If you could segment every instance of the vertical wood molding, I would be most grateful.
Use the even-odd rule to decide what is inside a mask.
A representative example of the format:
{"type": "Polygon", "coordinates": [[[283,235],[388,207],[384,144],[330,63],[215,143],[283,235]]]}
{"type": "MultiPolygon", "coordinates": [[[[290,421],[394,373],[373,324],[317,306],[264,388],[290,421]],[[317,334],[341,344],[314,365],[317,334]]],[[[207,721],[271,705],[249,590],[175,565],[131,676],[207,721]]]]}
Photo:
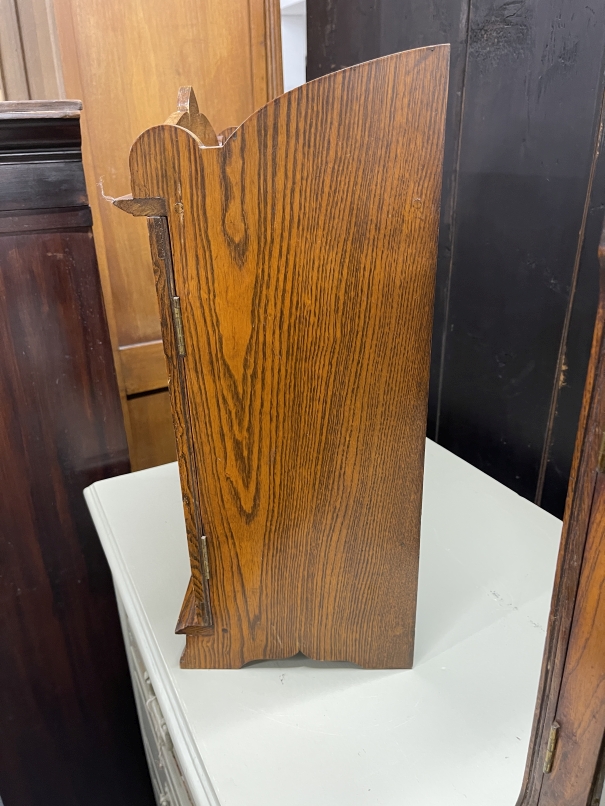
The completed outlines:
{"type": "Polygon", "coordinates": [[[56,39],[56,28],[51,0],[0,0],[0,56],[2,100],[55,99],[65,98],[62,70],[56,39]]]}
{"type": "MultiPolygon", "coordinates": [[[[127,404],[124,375],[119,353],[119,344],[110,275],[105,244],[105,235],[100,208],[100,201],[96,186],[91,141],[87,121],[86,109],[84,107],[81,114],[82,158],[88,191],[88,201],[92,212],[96,254],[112,351],[115,367],[129,451],[132,451],[133,437],[130,419],[130,412],[127,404]]],[[[54,18],[56,26],[57,42],[62,61],[66,89],[70,95],[82,99],[84,95],[82,88],[76,41],[73,24],[70,0],[50,0],[53,4],[54,18]]]]}
{"type": "Polygon", "coordinates": [[[27,78],[17,5],[15,0],[0,0],[0,19],[2,23],[0,27],[0,58],[4,100],[26,100],[31,98],[27,78]]]}
{"type": "Polygon", "coordinates": [[[265,18],[265,38],[267,85],[267,100],[271,100],[284,92],[283,80],[282,47],[281,36],[281,16],[279,0],[264,0],[265,18]]]}
{"type": "Polygon", "coordinates": [[[61,65],[57,59],[56,46],[53,45],[54,21],[49,15],[49,6],[46,0],[16,0],[20,25],[22,45],[30,95],[31,99],[49,99],[62,97],[63,83],[61,65]]]}
{"type": "Polygon", "coordinates": [[[57,90],[59,98],[66,98],[64,77],[59,44],[57,26],[55,17],[53,0],[45,0],[46,11],[49,29],[50,49],[52,54],[52,58],[56,73],[57,90]]]}
{"type": "Polygon", "coordinates": [[[258,108],[278,95],[283,94],[283,75],[281,49],[281,29],[279,0],[249,0],[248,6],[250,41],[251,69],[250,73],[252,94],[254,99],[254,107],[258,108]]]}

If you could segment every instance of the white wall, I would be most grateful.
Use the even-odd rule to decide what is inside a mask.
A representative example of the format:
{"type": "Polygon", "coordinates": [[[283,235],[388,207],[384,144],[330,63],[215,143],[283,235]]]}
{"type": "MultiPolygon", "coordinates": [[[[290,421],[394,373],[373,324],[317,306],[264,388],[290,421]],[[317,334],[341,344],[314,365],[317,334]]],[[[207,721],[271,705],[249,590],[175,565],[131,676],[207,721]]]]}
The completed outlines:
{"type": "Polygon", "coordinates": [[[281,16],[282,52],[284,81],[284,92],[306,83],[306,0],[280,0],[281,16]]]}

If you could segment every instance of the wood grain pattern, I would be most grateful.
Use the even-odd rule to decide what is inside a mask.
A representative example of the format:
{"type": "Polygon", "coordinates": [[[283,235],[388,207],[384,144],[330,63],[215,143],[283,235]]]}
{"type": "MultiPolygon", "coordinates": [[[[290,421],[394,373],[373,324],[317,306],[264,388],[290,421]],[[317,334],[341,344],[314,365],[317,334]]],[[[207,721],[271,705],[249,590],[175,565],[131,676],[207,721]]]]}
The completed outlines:
{"type": "Polygon", "coordinates": [[[2,92],[0,99],[22,100],[30,97],[27,79],[27,73],[19,28],[19,19],[17,6],[14,0],[0,0],[0,13],[2,20],[2,26],[0,26],[0,46],[1,86],[2,92]]]}
{"type": "Polygon", "coordinates": [[[152,340],[161,336],[145,225],[122,215],[103,200],[97,183],[103,178],[106,193],[127,186],[129,179],[127,153],[134,139],[154,120],[165,120],[173,109],[175,86],[195,84],[200,105],[218,130],[240,123],[271,97],[266,94],[266,63],[264,49],[256,50],[264,36],[264,3],[245,0],[224,4],[178,0],[168,5],[162,0],[136,0],[126,4],[113,0],[54,0],[68,96],[83,99],[83,131],[85,167],[95,227],[103,229],[106,253],[101,256],[108,263],[120,345],[152,340]],[[252,16],[256,21],[259,36],[252,41],[252,16]],[[255,98],[257,84],[263,84],[259,99],[255,98]]]}
{"type": "Polygon", "coordinates": [[[189,86],[180,88],[177,100],[177,111],[171,114],[166,122],[174,125],[178,125],[191,131],[200,141],[204,146],[209,147],[218,146],[219,142],[216,134],[207,118],[200,112],[195,94],[192,87],[189,86]]]}
{"type": "MultiPolygon", "coordinates": [[[[591,530],[591,520],[595,515],[593,508],[605,417],[605,228],[599,250],[600,276],[599,304],[570,481],[547,634],[534,720],[524,780],[518,806],[532,806],[541,802],[541,790],[546,778],[550,778],[555,772],[543,775],[543,765],[550,729],[556,718],[561,687],[566,669],[567,655],[574,612],[582,605],[576,604],[588,535],[591,530]]],[[[563,735],[567,729],[562,725],[563,735]]],[[[575,756],[580,764],[581,757],[575,756]]]]}
{"type": "MultiPolygon", "coordinates": [[[[105,192],[115,195],[129,184],[127,153],[134,139],[153,121],[163,121],[173,109],[174,93],[179,86],[194,84],[206,116],[219,130],[242,123],[253,111],[282,91],[281,72],[275,58],[279,54],[279,0],[232,0],[228,3],[218,3],[213,0],[173,0],[168,4],[162,0],[54,0],[67,95],[84,101],[83,134],[85,175],[95,224],[95,239],[132,456],[151,455],[150,449],[133,441],[148,432],[147,423],[156,419],[157,407],[150,396],[147,401],[153,410],[146,413],[144,398],[131,406],[127,398],[119,348],[160,339],[161,332],[145,223],[125,216],[106,202],[101,193],[101,179],[105,192]],[[143,417],[142,423],[129,422],[134,413],[143,417]]],[[[174,437],[168,420],[161,441],[167,445],[174,437]]]]}
{"type": "MultiPolygon", "coordinates": [[[[61,62],[57,39],[52,0],[13,0],[18,17],[19,37],[15,44],[22,52],[27,84],[28,95],[6,96],[16,98],[47,99],[66,98],[65,94],[61,62]]],[[[10,60],[16,54],[14,49],[11,54],[6,54],[10,60]]],[[[6,5],[7,0],[0,0],[0,5],[6,5]]],[[[5,54],[2,54],[3,67],[5,54]]]]}
{"type": "Polygon", "coordinates": [[[539,806],[586,806],[595,774],[605,732],[605,475],[599,472],[593,499],[580,581],[556,715],[560,728],[552,772],[544,776],[539,806]]]}
{"type": "Polygon", "coordinates": [[[150,217],[148,223],[152,259],[161,316],[163,339],[168,368],[170,398],[175,434],[186,529],[192,575],[177,627],[178,632],[184,627],[183,614],[186,610],[190,619],[186,626],[191,631],[211,626],[212,620],[209,604],[209,586],[203,563],[201,537],[204,533],[198,491],[198,476],[183,361],[184,356],[179,352],[172,316],[172,304],[176,294],[171,245],[167,217],[150,217]],[[189,594],[192,589],[194,594],[193,606],[189,594]]]}
{"type": "Polygon", "coordinates": [[[139,137],[130,153],[133,197],[164,197],[167,203],[172,265],[156,260],[177,427],[177,441],[186,501],[194,506],[197,535],[190,535],[193,588],[203,609],[188,635],[182,666],[237,667],[252,659],[288,657],[300,651],[316,659],[351,660],[367,667],[409,667],[412,661],[427,390],[449,46],[413,50],[353,68],[298,88],[262,108],[217,148],[206,148],[188,131],[171,125],[152,128],[139,137]],[[186,350],[176,351],[168,300],[180,296],[186,350]],[[199,546],[202,535],[207,536],[210,577],[205,580],[199,546]],[[210,599],[198,596],[207,581],[210,599]]]}

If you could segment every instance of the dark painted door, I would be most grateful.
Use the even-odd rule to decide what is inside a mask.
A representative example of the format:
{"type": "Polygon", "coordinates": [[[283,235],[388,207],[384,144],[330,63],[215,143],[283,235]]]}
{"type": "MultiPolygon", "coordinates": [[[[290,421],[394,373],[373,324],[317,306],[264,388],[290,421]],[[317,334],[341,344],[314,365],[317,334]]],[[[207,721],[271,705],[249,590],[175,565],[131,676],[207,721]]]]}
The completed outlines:
{"type": "Polygon", "coordinates": [[[573,0],[335,0],[308,0],[308,79],[361,61],[405,49],[446,42],[452,45],[449,108],[438,266],[428,434],[450,450],[553,513],[562,516],[597,303],[597,248],[605,201],[605,163],[600,157],[605,41],[605,3],[588,4],[573,0]]]}

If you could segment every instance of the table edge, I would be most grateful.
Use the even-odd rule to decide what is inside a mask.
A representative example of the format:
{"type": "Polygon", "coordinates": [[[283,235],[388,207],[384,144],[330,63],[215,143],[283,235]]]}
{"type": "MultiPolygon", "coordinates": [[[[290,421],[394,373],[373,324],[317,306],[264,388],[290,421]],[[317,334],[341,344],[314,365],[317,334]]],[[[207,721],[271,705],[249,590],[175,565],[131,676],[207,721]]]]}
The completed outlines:
{"type": "Polygon", "coordinates": [[[221,806],[220,801],[201,757],[170,675],[130,575],[104,511],[95,483],[84,490],[84,495],[110,567],[114,583],[127,616],[134,629],[138,645],[161,708],[186,780],[197,806],[221,806]]]}

